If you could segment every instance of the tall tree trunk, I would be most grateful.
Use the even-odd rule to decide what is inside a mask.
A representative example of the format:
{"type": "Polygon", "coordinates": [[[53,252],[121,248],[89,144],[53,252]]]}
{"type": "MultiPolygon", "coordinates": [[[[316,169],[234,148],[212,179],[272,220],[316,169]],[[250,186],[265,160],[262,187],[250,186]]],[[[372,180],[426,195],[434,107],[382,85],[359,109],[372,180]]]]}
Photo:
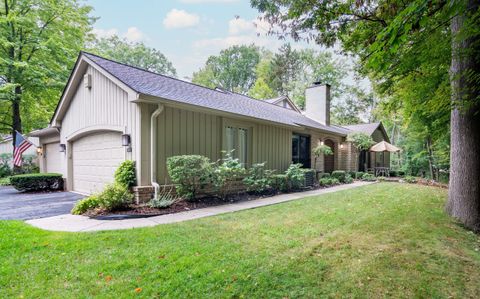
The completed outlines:
{"type": "Polygon", "coordinates": [[[434,164],[433,160],[433,156],[432,145],[431,136],[427,136],[426,140],[426,144],[428,156],[429,168],[430,175],[432,179],[436,181],[437,179],[435,175],[434,164]]]}
{"type": "MultiPolygon", "coordinates": [[[[15,145],[16,141],[16,131],[17,131],[22,134],[22,122],[20,112],[20,103],[22,94],[22,90],[20,86],[16,86],[15,89],[15,95],[12,104],[12,129],[13,145],[15,145]]],[[[14,165],[14,170],[13,168],[14,173],[18,173],[19,171],[19,167],[15,166],[14,165]]]]}
{"type": "Polygon", "coordinates": [[[470,15],[478,11],[480,1],[469,0],[465,2],[467,6],[461,13],[453,18],[451,26],[452,42],[451,82],[452,92],[452,102],[454,106],[451,113],[451,146],[450,161],[451,169],[449,193],[449,197],[446,209],[449,214],[457,219],[467,227],[480,233],[480,106],[478,102],[479,90],[468,76],[468,72],[478,75],[480,52],[480,44],[478,36],[467,38],[460,35],[470,15]]]}

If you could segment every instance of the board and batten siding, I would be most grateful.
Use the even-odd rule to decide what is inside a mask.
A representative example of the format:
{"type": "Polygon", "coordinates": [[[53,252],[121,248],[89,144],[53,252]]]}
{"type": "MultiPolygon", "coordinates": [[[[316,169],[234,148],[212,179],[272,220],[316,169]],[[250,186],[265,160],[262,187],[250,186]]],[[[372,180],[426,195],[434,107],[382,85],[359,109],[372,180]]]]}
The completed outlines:
{"type": "MultiPolygon", "coordinates": [[[[172,156],[196,154],[206,156],[212,161],[216,161],[222,158],[224,128],[229,125],[235,125],[248,128],[250,136],[249,162],[254,163],[267,162],[266,168],[275,169],[281,172],[287,169],[291,161],[291,145],[292,131],[287,128],[257,123],[245,120],[232,119],[214,114],[182,109],[164,105],[164,109],[157,119],[157,181],[161,184],[170,184],[166,164],[167,158],[172,156]]],[[[142,114],[142,162],[142,176],[141,185],[150,185],[150,116],[158,106],[150,104],[140,103],[142,114]]]]}
{"type": "MultiPolygon", "coordinates": [[[[94,132],[100,128],[116,127],[122,130],[122,133],[130,134],[132,142],[132,151],[125,154],[125,158],[135,160],[136,146],[140,144],[136,140],[137,130],[140,126],[140,111],[137,103],[128,102],[128,93],[96,69],[90,65],[86,69],[85,74],[91,74],[91,88],[84,87],[83,76],[77,87],[68,109],[61,121],[61,129],[60,142],[71,146],[67,141],[79,131],[86,131],[84,135],[88,135],[89,128],[94,132]]],[[[63,174],[67,177],[67,167],[66,154],[62,153],[62,164],[63,174]]]]}

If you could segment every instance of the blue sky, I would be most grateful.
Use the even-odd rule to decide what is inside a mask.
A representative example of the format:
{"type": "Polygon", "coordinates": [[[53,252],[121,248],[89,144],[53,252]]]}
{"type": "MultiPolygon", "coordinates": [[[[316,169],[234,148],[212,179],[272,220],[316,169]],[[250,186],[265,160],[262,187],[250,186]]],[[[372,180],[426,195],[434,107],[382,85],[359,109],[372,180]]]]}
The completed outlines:
{"type": "MultiPolygon", "coordinates": [[[[210,55],[218,54],[220,50],[235,44],[254,44],[273,50],[277,49],[283,42],[265,34],[268,28],[267,24],[258,20],[259,12],[251,7],[249,0],[154,0],[85,0],[86,3],[94,8],[92,15],[100,18],[94,25],[94,32],[99,36],[106,36],[114,34],[124,37],[133,42],[140,41],[161,51],[174,64],[180,78],[190,77],[193,71],[198,70],[210,55]]],[[[295,48],[310,47],[320,47],[303,43],[296,43],[295,48]]]]}

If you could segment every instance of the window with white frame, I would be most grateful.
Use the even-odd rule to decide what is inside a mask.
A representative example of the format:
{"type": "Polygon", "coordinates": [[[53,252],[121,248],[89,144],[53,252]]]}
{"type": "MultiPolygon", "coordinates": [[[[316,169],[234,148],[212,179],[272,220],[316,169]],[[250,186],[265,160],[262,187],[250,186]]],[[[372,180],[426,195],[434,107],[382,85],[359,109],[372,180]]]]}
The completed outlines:
{"type": "Polygon", "coordinates": [[[239,160],[244,166],[248,162],[249,136],[249,130],[246,128],[227,126],[225,129],[225,146],[226,146],[225,150],[229,152],[233,151],[232,156],[239,159],[239,160]]]}

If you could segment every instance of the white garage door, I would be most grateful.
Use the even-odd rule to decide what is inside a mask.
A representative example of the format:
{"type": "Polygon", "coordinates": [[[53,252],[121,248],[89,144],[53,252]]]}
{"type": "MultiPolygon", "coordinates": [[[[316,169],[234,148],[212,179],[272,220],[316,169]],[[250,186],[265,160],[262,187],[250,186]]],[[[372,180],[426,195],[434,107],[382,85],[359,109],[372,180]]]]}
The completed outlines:
{"type": "Polygon", "coordinates": [[[80,193],[89,194],[102,190],[105,185],[112,182],[115,170],[124,159],[125,150],[121,143],[121,134],[114,132],[97,133],[83,137],[72,144],[72,156],[73,190],[80,193]]]}
{"type": "Polygon", "coordinates": [[[59,143],[50,143],[45,145],[45,153],[44,157],[45,161],[45,172],[52,173],[62,173],[61,166],[61,154],[64,154],[60,152],[59,143]]]}

